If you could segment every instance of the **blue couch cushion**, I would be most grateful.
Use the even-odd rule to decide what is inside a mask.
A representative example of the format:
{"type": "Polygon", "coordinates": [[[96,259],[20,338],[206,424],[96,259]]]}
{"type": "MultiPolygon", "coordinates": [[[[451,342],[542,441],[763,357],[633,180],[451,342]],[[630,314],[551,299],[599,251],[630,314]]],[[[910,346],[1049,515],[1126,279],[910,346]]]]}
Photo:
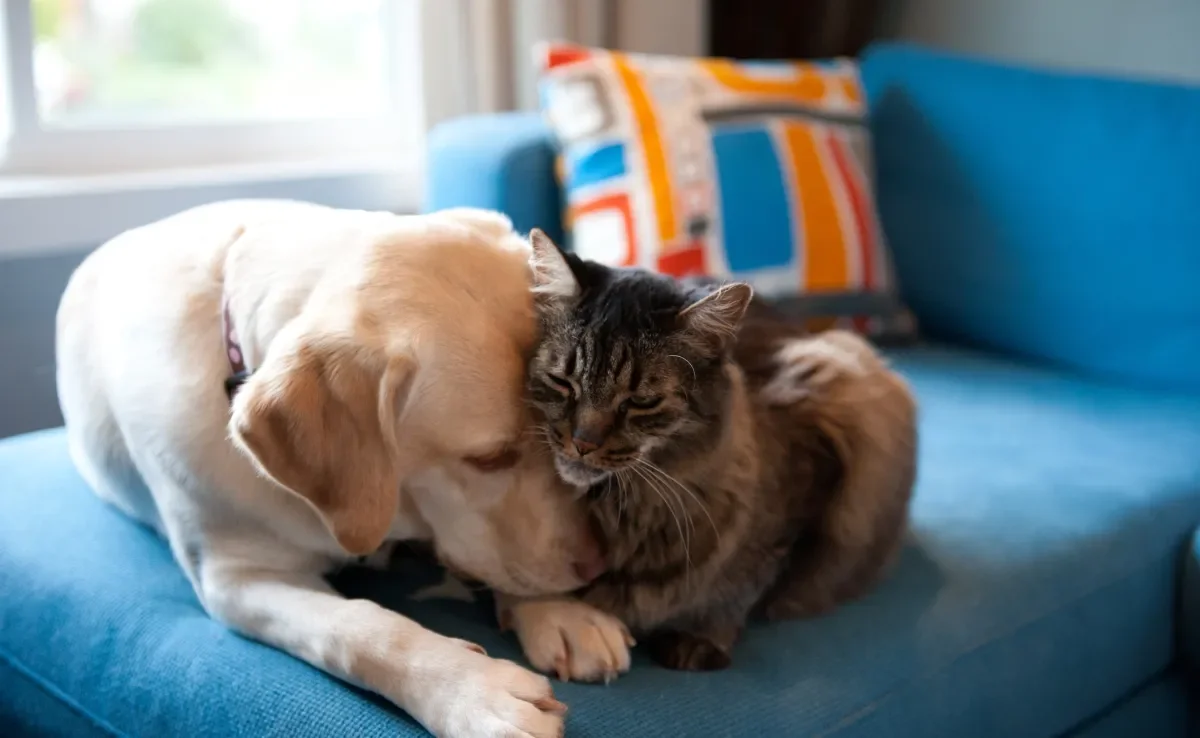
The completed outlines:
{"type": "Polygon", "coordinates": [[[455,119],[442,123],[431,131],[427,147],[427,171],[425,212],[464,206],[499,210],[509,215],[518,231],[525,233],[538,226],[558,243],[564,243],[565,236],[562,226],[562,193],[555,175],[555,155],[548,130],[538,113],[517,112],[455,119]]]}
{"type": "Polygon", "coordinates": [[[1119,702],[1094,721],[1069,734],[1069,738],[1134,738],[1138,736],[1153,736],[1157,738],[1193,738],[1197,735],[1193,718],[1189,713],[1189,687],[1179,674],[1171,672],[1152,681],[1119,702]]]}
{"type": "Polygon", "coordinates": [[[336,735],[351,730],[365,736],[418,734],[410,721],[397,713],[378,709],[370,698],[277,651],[236,636],[206,616],[160,538],[93,497],[69,461],[63,432],[55,430],[0,441],[0,725],[24,727],[18,734],[183,736],[336,735]],[[56,703],[58,715],[47,709],[56,703]]]}
{"type": "MultiPolygon", "coordinates": [[[[748,629],[731,670],[714,674],[677,674],[658,669],[639,653],[632,673],[610,686],[562,685],[557,692],[572,707],[568,733],[581,736],[648,735],[1024,736],[1062,734],[1161,672],[1172,660],[1179,554],[1200,516],[1200,400],[1094,385],[992,359],[945,350],[919,348],[896,358],[921,398],[921,465],[909,546],[893,576],[874,594],[824,619],[748,629]]],[[[132,735],[406,735],[418,732],[401,713],[284,655],[233,635],[205,617],[161,541],[92,497],[70,466],[60,430],[0,441],[0,724],[79,735],[85,730],[132,735]]],[[[480,641],[495,655],[520,658],[514,641],[495,632],[485,603],[409,602],[403,595],[414,580],[352,569],[337,580],[347,593],[373,597],[449,634],[480,641]]]]}
{"type": "Polygon", "coordinates": [[[1020,69],[901,46],[879,46],[866,55],[862,73],[871,105],[881,215],[905,297],[927,333],[1066,365],[1107,377],[1200,391],[1200,225],[1200,88],[1020,69]]]}

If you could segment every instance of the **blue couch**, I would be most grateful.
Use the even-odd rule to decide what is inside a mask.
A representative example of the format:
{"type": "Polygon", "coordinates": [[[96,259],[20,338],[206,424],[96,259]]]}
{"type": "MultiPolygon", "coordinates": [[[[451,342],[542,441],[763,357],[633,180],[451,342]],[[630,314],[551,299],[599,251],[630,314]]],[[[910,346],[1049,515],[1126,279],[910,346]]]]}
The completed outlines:
{"type": "MultiPolygon", "coordinates": [[[[921,403],[920,470],[908,546],[894,574],[873,594],[826,618],[750,628],[729,671],[711,674],[671,674],[638,655],[631,673],[610,686],[561,685],[558,693],[571,707],[568,735],[831,736],[1183,736],[1195,728],[1196,668],[1200,666],[1200,351],[1200,211],[1193,203],[1200,188],[1200,90],[1007,68],[899,46],[870,50],[863,67],[872,106],[880,209],[907,299],[917,313],[929,342],[894,352],[894,363],[912,382],[921,403]]],[[[249,736],[418,735],[422,732],[398,710],[270,649],[238,637],[206,618],[160,540],[93,498],[70,465],[61,430],[0,441],[0,734],[249,736]]],[[[561,231],[550,143],[537,116],[514,114],[459,120],[440,127],[430,141],[429,208],[470,205],[505,209],[520,227],[561,231]]],[[[337,582],[350,595],[371,597],[449,633],[482,642],[496,655],[520,658],[514,641],[495,632],[485,603],[412,602],[403,590],[430,574],[420,569],[403,578],[349,569],[337,582]]]]}

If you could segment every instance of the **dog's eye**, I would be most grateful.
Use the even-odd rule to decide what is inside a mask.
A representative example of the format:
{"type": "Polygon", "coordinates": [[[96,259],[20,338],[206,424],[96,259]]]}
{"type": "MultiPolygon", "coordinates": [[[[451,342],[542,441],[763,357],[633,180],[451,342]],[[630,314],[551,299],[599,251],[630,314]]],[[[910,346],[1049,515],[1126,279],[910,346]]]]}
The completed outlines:
{"type": "Polygon", "coordinates": [[[662,403],[662,397],[628,397],[624,403],[627,407],[642,410],[650,410],[655,408],[662,403]]]}
{"type": "Polygon", "coordinates": [[[558,375],[552,374],[546,374],[545,377],[548,383],[561,393],[567,396],[573,395],[573,386],[569,380],[558,375]]]}
{"type": "Polygon", "coordinates": [[[465,457],[464,461],[480,471],[489,472],[500,471],[514,467],[520,461],[520,452],[513,448],[506,448],[499,451],[481,456],[471,456],[465,457]]]}

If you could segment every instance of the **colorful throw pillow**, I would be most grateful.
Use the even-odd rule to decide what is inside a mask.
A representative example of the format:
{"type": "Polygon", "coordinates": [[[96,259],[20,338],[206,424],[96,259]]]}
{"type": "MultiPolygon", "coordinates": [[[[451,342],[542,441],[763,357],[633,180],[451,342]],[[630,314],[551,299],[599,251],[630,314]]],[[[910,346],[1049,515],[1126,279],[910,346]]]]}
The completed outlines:
{"type": "Polygon", "coordinates": [[[880,338],[912,335],[912,317],[899,300],[892,265],[877,216],[873,193],[870,143],[857,64],[847,59],[818,62],[741,62],[628,54],[564,44],[545,44],[538,50],[541,107],[559,144],[559,174],[567,200],[566,224],[571,248],[584,257],[612,265],[641,266],[676,276],[701,275],[745,280],[818,328],[843,325],[880,338]]]}

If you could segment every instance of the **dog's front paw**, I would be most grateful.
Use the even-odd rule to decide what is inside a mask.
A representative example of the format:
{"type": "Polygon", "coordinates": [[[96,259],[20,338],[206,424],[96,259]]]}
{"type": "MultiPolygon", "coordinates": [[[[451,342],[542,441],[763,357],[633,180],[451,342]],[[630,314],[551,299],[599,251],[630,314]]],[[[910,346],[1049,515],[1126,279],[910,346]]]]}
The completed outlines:
{"type": "Polygon", "coordinates": [[[466,641],[445,638],[440,640],[437,648],[423,654],[421,663],[410,671],[409,678],[427,682],[417,687],[419,695],[406,706],[437,738],[559,738],[563,737],[566,707],[555,698],[550,682],[543,676],[532,672],[514,663],[487,657],[479,647],[466,641]]]}
{"type": "Polygon", "coordinates": [[[505,620],[516,632],[526,656],[534,667],[543,672],[556,674],[562,681],[607,682],[628,671],[630,664],[630,649],[635,642],[625,625],[618,619],[578,600],[554,598],[520,601],[512,604],[507,610],[505,620]]]}

